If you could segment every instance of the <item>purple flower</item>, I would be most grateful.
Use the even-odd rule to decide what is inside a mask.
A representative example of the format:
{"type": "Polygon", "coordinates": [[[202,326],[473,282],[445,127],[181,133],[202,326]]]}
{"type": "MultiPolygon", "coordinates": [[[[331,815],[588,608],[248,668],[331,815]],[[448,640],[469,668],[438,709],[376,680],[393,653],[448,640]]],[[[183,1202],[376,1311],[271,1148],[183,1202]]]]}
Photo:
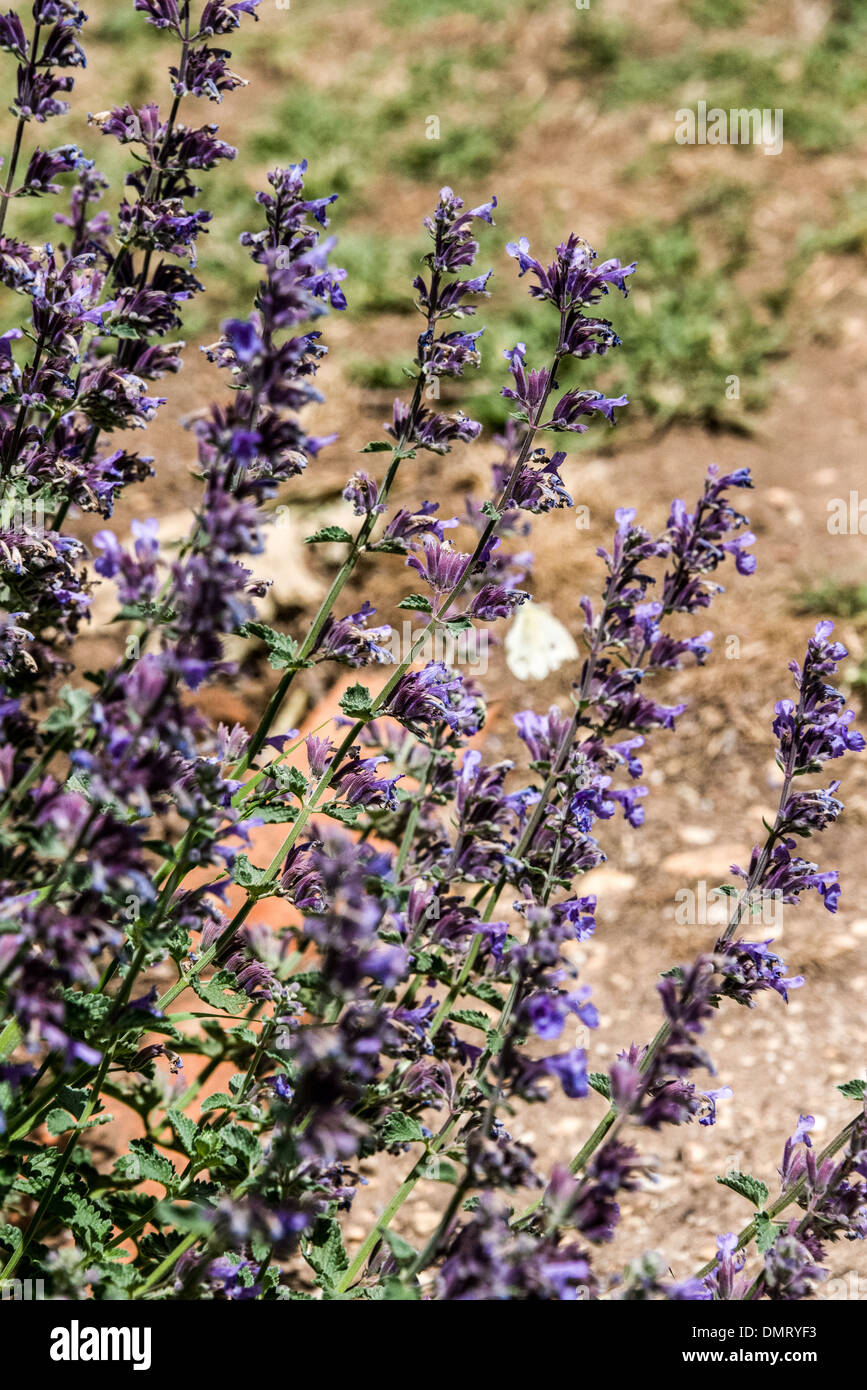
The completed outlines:
{"type": "Polygon", "coordinates": [[[393,631],[388,624],[375,628],[367,628],[367,621],[375,611],[369,603],[365,603],[360,610],[341,619],[328,618],[323,626],[315,650],[321,658],[333,660],[352,667],[359,667],[373,663],[386,664],[393,662],[394,657],[387,645],[393,631]]]}

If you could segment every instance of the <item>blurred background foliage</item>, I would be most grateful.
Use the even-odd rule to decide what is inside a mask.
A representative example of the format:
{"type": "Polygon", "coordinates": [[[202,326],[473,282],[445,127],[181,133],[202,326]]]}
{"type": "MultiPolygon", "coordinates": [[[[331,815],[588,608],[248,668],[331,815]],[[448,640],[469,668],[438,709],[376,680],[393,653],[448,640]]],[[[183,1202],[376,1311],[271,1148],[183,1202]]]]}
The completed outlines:
{"type": "MultiPolygon", "coordinates": [[[[630,346],[589,382],[628,393],[634,404],[628,427],[684,422],[748,431],[767,396],[774,365],[804,330],[803,293],[819,257],[863,256],[867,247],[867,186],[857,171],[867,131],[867,2],[855,0],[594,0],[583,10],[569,0],[375,0],[263,0],[260,20],[230,37],[235,67],[251,84],[219,106],[186,101],[183,120],[216,119],[241,156],[205,178],[205,202],[216,214],[198,268],[210,292],[191,308],[186,337],[208,342],[227,313],[245,312],[257,276],[236,242],[242,228],[258,225],[251,197],[269,167],[308,157],[313,191],[340,193],[334,219],[353,320],[348,380],[384,399],[400,385],[413,341],[409,281],[424,247],[418,221],[446,182],[472,202],[500,194],[499,226],[484,237],[483,255],[497,269],[482,375],[458,390],[463,404],[493,427],[502,421],[503,348],[520,339],[544,359],[549,323],[531,305],[502,249],[505,239],[527,233],[540,252],[575,227],[605,254],[640,261],[628,303],[611,306],[617,330],[630,346]],[[711,106],[783,108],[785,149],[772,158],[756,147],[706,148],[676,145],[675,111],[700,100],[711,106]],[[732,376],[740,382],[735,398],[725,388],[732,376]]],[[[127,152],[86,125],[86,112],[126,101],[167,103],[172,44],[134,12],[131,0],[91,0],[85,38],[89,61],[70,116],[51,125],[51,143],[75,139],[112,178],[121,174],[127,152]]],[[[15,207],[16,229],[36,240],[46,237],[46,208],[34,200],[15,207]]],[[[11,123],[7,117],[0,146],[8,149],[11,123]]]]}

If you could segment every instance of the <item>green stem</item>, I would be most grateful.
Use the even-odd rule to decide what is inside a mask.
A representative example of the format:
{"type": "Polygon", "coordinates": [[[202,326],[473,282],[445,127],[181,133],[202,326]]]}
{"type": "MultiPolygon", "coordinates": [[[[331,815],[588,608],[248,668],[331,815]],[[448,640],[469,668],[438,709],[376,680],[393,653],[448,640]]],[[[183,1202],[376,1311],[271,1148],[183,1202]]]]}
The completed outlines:
{"type": "Polygon", "coordinates": [[[147,1278],[132,1294],[133,1300],[141,1297],[151,1288],[162,1279],[162,1277],[172,1269],[179,1259],[200,1237],[200,1233],[191,1232],[166,1256],[147,1278]]]}
{"type": "MultiPolygon", "coordinates": [[[[2,234],[9,204],[22,142],[25,121],[23,116],[18,116],[12,151],[10,157],[7,176],[0,198],[0,234],[2,234]]],[[[41,26],[36,23],[31,44],[27,70],[27,78],[31,79],[35,71],[41,26]]]]}
{"type": "MultiPolygon", "coordinates": [[[[770,1206],[762,1213],[772,1218],[778,1215],[802,1194],[805,1189],[808,1175],[805,1173],[770,1206]]],[[[822,1163],[837,1153],[851,1137],[856,1126],[863,1117],[859,1114],[840,1131],[819,1154],[816,1160],[817,1167],[821,1167],[822,1163]]],[[[734,1250],[737,1251],[747,1246],[757,1233],[757,1222],[754,1218],[740,1231],[734,1250]]],[[[696,1279],[703,1279],[717,1267],[717,1258],[715,1257],[703,1266],[696,1274],[696,1279]]]]}
{"type": "Polygon", "coordinates": [[[454,1116],[446,1124],[434,1140],[416,1162],[407,1177],[395,1193],[359,1249],[349,1267],[336,1287],[338,1292],[345,1292],[355,1281],[398,1212],[413,1190],[430,1155],[439,1152],[446,1142],[457,1121],[454,1116]]]}
{"type": "Polygon", "coordinates": [[[99,1098],[99,1094],[111,1060],[111,1052],[107,1051],[104,1055],[92,1087],[90,1096],[55,1166],[49,1186],[43,1195],[22,1239],[0,1275],[0,1283],[11,1276],[35,1237],[72,1157],[76,1136],[82,1130],[91,1116],[99,1098]]]}

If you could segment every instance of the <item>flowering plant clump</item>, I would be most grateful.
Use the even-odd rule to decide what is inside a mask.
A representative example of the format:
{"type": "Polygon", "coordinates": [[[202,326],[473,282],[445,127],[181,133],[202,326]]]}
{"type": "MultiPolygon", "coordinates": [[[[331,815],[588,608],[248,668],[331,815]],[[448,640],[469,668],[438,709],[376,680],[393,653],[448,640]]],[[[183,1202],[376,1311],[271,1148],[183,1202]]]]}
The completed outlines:
{"type": "Polygon", "coordinates": [[[69,0],[36,0],[31,14],[0,17],[0,45],[17,65],[16,131],[0,198],[0,279],[27,309],[27,325],[0,338],[3,616],[0,631],[0,1110],[0,1278],[41,1277],[52,1297],[79,1299],[804,1299],[822,1278],[826,1244],[867,1233],[867,1122],[863,1110],[818,1154],[803,1115],[782,1157],[779,1197],[748,1173],[725,1177],[756,1209],[740,1235],[722,1234],[713,1264],[678,1281],[654,1253],[626,1267],[601,1253],[646,1168],[641,1129],[713,1121],[730,1094],[708,1053],[714,1013],[803,985],[749,925],[766,898],[793,904],[811,889],[835,912],[838,875],[801,856],[800,845],[839,816],[838,780],[802,792],[799,779],[864,746],[832,678],[845,652],[820,622],[772,726],[784,785],[776,817],[730,893],[730,921],[699,957],[666,970],[659,985],[660,1029],[649,1044],[627,1043],[608,1073],[590,1073],[572,1021],[592,1030],[599,1021],[572,947],[593,937],[596,899],[580,890],[582,874],[605,861],[605,821],[643,824],[642,745],[676,726],[685,705],[658,703],[653,678],[708,658],[712,634],[699,628],[726,568],[748,577],[756,566],[737,496],[752,485],[748,471],[708,475],[693,507],[677,499],[659,535],[620,508],[609,549],[599,549],[601,596],[582,599],[584,653],[567,707],[515,714],[524,762],[487,762],[476,738],[486,719],[483,693],[458,664],[419,657],[431,636],[453,639],[514,614],[526,600],[528,517],[571,505],[554,436],[612,423],[627,399],[567,385],[570,361],[605,355],[620,342],[598,305],[612,292],[627,293],[636,265],[603,259],[574,234],[539,261],[525,239],[506,247],[550,329],[549,360],[530,364],[523,343],[505,352],[510,410],[488,497],[471,499],[460,523],[427,499],[396,510],[390,493],[410,459],[478,441],[482,426],[440,398],[481,360],[482,330],[465,328],[489,292],[490,273],[476,272],[478,223],[493,223],[496,199],[470,209],[446,187],[425,224],[430,246],[413,286],[421,319],[409,391],[367,452],[385,468],[355,471],[344,489],[357,526],[328,526],[308,539],[343,546],[344,560],[306,633],[277,630],[258,618],[255,564],[275,503],[327,443],[301,423],[326,348],[316,321],[347,306],[327,227],[333,198],[308,197],[304,162],[272,171],[243,245],[261,275],[253,310],[226,323],[207,356],[228,379],[223,401],[193,419],[203,496],[183,541],[166,556],[156,520],[135,523],[129,544],[100,528],[87,549],[71,528],[82,512],[109,519],[120,493],[152,475],[155,462],[112,438],[150,423],[163,404],[153,384],[181,366],[180,330],[209,213],[200,205],[199,177],[235,155],[197,111],[240,85],[223,42],[254,15],[257,0],[135,0],[135,8],[173,44],[170,108],[118,106],[90,117],[101,137],[130,147],[131,165],[117,206],[104,208],[109,183],[77,148],[35,146],[30,135],[62,110],[83,57],[83,13],[69,0]],[[232,678],[226,639],[263,643],[280,680],[256,728],[211,726],[189,692],[232,678]],[[592,1088],[610,1108],[567,1167],[553,1169],[506,1128],[516,1103],[543,1104],[557,1090],[579,1107],[592,1088]],[[374,669],[345,690],[338,719],[303,738],[280,722],[287,691],[307,669],[323,664],[374,669]],[[399,660],[390,627],[342,596],[362,556],[392,567],[399,603],[423,625],[399,660]],[[115,587],[118,615],[136,634],[112,668],[82,676],[73,661],[96,585],[115,587]],[[55,243],[33,246],[15,236],[15,199],[66,192],[55,243]],[[444,1195],[436,1228],[418,1249],[401,1234],[404,1206],[431,1180],[444,1195]],[[357,1192],[369,1173],[398,1176],[378,1216],[357,1192]],[[283,841],[269,863],[255,863],[257,826],[282,826],[283,841]],[[369,1233],[346,1249],[346,1212],[369,1233]]]}

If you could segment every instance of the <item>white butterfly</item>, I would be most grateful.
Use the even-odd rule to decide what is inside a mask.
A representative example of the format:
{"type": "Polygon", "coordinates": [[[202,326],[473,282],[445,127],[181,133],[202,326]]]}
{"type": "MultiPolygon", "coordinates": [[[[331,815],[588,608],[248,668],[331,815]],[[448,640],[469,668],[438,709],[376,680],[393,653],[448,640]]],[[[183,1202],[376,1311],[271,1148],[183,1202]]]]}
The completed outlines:
{"type": "Polygon", "coordinates": [[[506,662],[510,671],[519,681],[541,680],[567,662],[579,658],[579,649],[568,629],[545,608],[528,600],[517,611],[505,639],[506,662]]]}

